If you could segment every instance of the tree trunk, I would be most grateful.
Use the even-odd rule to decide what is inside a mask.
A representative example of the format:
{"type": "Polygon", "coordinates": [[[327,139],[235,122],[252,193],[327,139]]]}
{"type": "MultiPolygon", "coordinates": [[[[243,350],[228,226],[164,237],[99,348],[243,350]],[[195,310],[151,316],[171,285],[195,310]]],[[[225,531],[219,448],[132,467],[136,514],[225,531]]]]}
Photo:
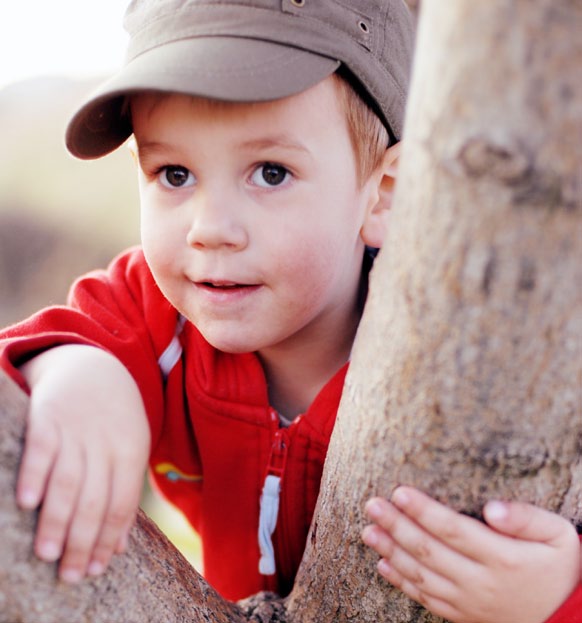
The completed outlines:
{"type": "Polygon", "coordinates": [[[479,516],[485,500],[495,497],[531,501],[582,523],[582,42],[582,2],[572,0],[423,0],[401,167],[390,233],[373,271],[370,295],[356,342],[308,545],[289,605],[291,621],[429,622],[440,621],[377,577],[374,556],[360,545],[363,503],[373,494],[389,496],[398,483],[415,485],[458,510],[479,516]]]}
{"type": "Polygon", "coordinates": [[[129,554],[117,557],[105,577],[70,588],[57,583],[54,566],[37,562],[32,555],[33,516],[16,510],[13,491],[24,422],[25,401],[6,380],[0,388],[3,433],[0,442],[0,528],[4,537],[0,555],[0,622],[25,622],[242,621],[434,623],[439,620],[387,585],[376,574],[374,557],[360,542],[363,503],[373,494],[387,495],[400,483],[417,485],[453,507],[478,516],[484,500],[498,496],[532,501],[582,523],[582,80],[581,1],[577,0],[423,0],[414,80],[405,133],[406,139],[390,235],[374,269],[369,299],[356,343],[304,560],[290,598],[283,603],[260,597],[240,607],[223,601],[185,563],[143,517],[132,533],[129,554]]]}

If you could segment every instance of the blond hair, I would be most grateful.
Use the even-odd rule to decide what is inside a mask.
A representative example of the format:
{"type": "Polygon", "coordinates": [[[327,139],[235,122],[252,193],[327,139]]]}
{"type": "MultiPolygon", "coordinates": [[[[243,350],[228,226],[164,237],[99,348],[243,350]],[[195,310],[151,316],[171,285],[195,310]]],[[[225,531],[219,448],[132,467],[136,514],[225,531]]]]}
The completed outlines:
{"type": "Polygon", "coordinates": [[[380,163],[389,145],[390,140],[388,131],[376,114],[357,92],[348,79],[341,74],[336,72],[333,77],[339,92],[340,102],[345,112],[351,141],[356,161],[358,179],[362,184],[370,176],[380,163]]]}

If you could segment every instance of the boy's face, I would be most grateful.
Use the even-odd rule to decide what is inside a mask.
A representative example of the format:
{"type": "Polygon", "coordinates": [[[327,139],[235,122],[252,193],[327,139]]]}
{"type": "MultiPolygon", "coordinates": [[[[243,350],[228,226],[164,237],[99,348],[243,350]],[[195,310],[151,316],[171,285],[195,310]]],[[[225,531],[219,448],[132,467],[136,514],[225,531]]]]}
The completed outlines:
{"type": "Polygon", "coordinates": [[[139,164],[143,249],[156,281],[168,300],[194,324],[214,347],[229,352],[266,351],[270,348],[321,347],[321,340],[333,340],[349,331],[352,339],[358,319],[357,296],[364,246],[360,231],[377,191],[372,179],[358,185],[355,162],[344,113],[340,107],[333,80],[328,79],[304,93],[275,102],[251,104],[224,104],[178,95],[143,94],[132,100],[132,112],[139,164]]]}

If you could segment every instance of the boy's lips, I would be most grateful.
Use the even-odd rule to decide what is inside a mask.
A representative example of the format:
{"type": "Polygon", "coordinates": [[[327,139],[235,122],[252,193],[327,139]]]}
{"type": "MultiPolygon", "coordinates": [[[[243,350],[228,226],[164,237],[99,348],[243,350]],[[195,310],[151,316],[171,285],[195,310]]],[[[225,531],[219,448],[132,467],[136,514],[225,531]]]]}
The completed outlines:
{"type": "Polygon", "coordinates": [[[218,279],[204,279],[192,281],[196,289],[211,299],[223,301],[240,297],[258,290],[262,284],[254,283],[248,283],[218,279]]]}
{"type": "Polygon", "coordinates": [[[223,289],[225,290],[241,288],[255,287],[259,284],[245,283],[241,283],[232,281],[220,280],[203,280],[199,281],[194,281],[195,285],[202,287],[213,289],[223,289]]]}

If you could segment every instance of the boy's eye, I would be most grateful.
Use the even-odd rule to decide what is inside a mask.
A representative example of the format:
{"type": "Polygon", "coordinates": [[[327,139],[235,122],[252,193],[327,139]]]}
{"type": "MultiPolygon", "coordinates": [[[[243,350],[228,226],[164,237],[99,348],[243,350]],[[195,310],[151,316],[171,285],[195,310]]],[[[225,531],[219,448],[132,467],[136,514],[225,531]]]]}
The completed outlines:
{"type": "Polygon", "coordinates": [[[290,174],[288,170],[284,166],[272,163],[264,163],[255,169],[251,177],[251,181],[256,185],[263,188],[279,186],[285,182],[290,174]]]}
{"type": "Polygon", "coordinates": [[[168,188],[178,188],[190,186],[194,183],[194,176],[189,170],[184,167],[176,165],[170,165],[168,166],[164,166],[159,172],[159,180],[162,185],[168,188]]]}

